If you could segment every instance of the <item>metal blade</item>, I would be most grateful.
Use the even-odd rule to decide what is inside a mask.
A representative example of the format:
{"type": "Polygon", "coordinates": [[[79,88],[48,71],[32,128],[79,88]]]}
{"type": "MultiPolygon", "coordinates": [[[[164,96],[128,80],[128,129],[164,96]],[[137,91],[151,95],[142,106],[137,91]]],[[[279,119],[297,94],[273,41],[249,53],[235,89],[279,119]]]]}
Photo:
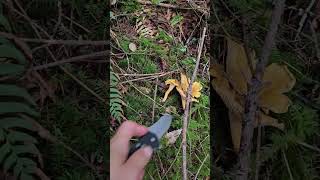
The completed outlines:
{"type": "Polygon", "coordinates": [[[159,140],[160,140],[162,136],[166,133],[169,128],[171,124],[173,116],[172,118],[172,116],[168,114],[163,114],[165,115],[161,116],[159,120],[154,124],[148,128],[150,132],[155,133],[159,140]]]}

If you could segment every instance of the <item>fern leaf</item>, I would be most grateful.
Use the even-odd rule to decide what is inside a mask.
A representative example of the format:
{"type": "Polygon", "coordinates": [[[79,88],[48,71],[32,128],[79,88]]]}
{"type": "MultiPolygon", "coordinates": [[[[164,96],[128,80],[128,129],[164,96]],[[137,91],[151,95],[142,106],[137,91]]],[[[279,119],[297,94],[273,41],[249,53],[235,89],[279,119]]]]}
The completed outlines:
{"type": "MultiPolygon", "coordinates": [[[[30,134],[27,133],[27,131],[23,132],[19,129],[25,129],[33,131],[36,130],[32,123],[19,115],[20,112],[34,117],[39,116],[39,113],[34,109],[35,103],[33,99],[25,89],[12,84],[0,84],[0,97],[5,97],[6,102],[0,102],[0,115],[5,114],[7,117],[0,117],[0,163],[5,171],[13,170],[14,175],[20,180],[36,179],[32,175],[37,167],[37,163],[32,159],[25,157],[30,157],[30,155],[35,155],[39,157],[40,153],[35,144],[38,143],[37,139],[30,134]],[[12,101],[8,97],[15,97],[12,101]]],[[[0,62],[0,75],[17,75],[25,70],[26,60],[23,54],[12,44],[6,39],[0,37],[0,58],[6,58],[4,62],[0,62]],[[7,62],[7,59],[12,60],[20,64],[11,64],[7,62]]]]}
{"type": "Polygon", "coordinates": [[[21,154],[28,153],[36,155],[40,155],[40,153],[36,146],[33,144],[26,144],[22,145],[16,145],[12,147],[15,153],[17,154],[21,154]]]}
{"type": "Polygon", "coordinates": [[[17,60],[20,64],[26,64],[26,60],[23,54],[14,47],[7,45],[3,44],[1,45],[0,46],[0,53],[1,51],[0,57],[9,58],[17,60]]]}
{"type": "Polygon", "coordinates": [[[6,156],[10,151],[10,144],[9,143],[5,143],[5,144],[1,146],[0,151],[0,163],[3,161],[6,156]]]}
{"type": "Polygon", "coordinates": [[[4,118],[0,120],[0,127],[4,129],[14,128],[18,127],[19,128],[29,129],[27,130],[35,131],[36,129],[32,124],[32,123],[23,119],[19,117],[7,117],[9,118],[4,118]]]}
{"type": "Polygon", "coordinates": [[[38,142],[35,138],[28,134],[23,132],[14,131],[10,131],[7,138],[8,138],[8,139],[11,143],[22,142],[34,143],[38,143],[38,142]]]}
{"type": "Polygon", "coordinates": [[[11,113],[26,113],[33,116],[39,116],[39,114],[27,105],[22,103],[12,102],[0,102],[0,114],[11,113]]]}
{"type": "Polygon", "coordinates": [[[9,63],[5,63],[0,65],[0,76],[9,75],[17,75],[23,72],[25,68],[23,65],[13,64],[9,63]]]}
{"type": "Polygon", "coordinates": [[[20,179],[25,180],[34,180],[33,176],[29,175],[31,174],[22,173],[20,179]]]}
{"type": "Polygon", "coordinates": [[[13,153],[11,153],[7,159],[6,158],[5,162],[3,166],[5,167],[3,167],[5,172],[6,172],[13,166],[17,159],[17,156],[13,153]]]}
{"type": "Polygon", "coordinates": [[[5,84],[1,84],[3,85],[0,85],[0,96],[12,96],[24,98],[26,100],[31,104],[34,105],[36,105],[33,99],[28,93],[25,89],[18,87],[14,85],[5,84]]]}
{"type": "Polygon", "coordinates": [[[4,27],[5,29],[6,30],[10,32],[12,31],[11,27],[7,19],[7,18],[2,15],[0,15],[0,25],[4,27]]]}
{"type": "Polygon", "coordinates": [[[4,141],[5,139],[5,133],[3,129],[0,129],[0,142],[4,141]]]}
{"type": "Polygon", "coordinates": [[[122,106],[124,103],[122,99],[122,98],[121,94],[117,88],[119,79],[118,75],[112,71],[112,67],[111,66],[110,81],[110,113],[113,118],[119,121],[120,121],[123,116],[123,111],[122,106]]]}

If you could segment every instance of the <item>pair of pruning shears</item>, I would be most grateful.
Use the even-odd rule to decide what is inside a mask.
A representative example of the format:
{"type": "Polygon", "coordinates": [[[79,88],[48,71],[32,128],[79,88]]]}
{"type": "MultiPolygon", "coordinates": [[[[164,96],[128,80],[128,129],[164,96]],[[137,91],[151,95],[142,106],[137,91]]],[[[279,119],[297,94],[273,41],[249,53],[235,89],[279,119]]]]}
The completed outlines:
{"type": "Polygon", "coordinates": [[[136,143],[132,145],[129,151],[128,159],[134,152],[145,146],[150,146],[155,150],[159,148],[160,144],[160,140],[162,137],[168,130],[171,124],[173,118],[172,115],[168,114],[163,114],[158,121],[148,128],[149,130],[146,134],[139,139],[136,143]]]}

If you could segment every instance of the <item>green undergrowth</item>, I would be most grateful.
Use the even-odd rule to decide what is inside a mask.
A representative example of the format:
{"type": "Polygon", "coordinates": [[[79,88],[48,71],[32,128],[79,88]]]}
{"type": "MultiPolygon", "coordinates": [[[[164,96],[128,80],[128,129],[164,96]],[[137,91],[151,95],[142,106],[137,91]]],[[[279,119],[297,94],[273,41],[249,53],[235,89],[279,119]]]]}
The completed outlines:
{"type": "MultiPolygon", "coordinates": [[[[75,150],[80,152],[84,157],[89,159],[93,163],[102,164],[103,154],[105,146],[103,140],[103,138],[107,129],[106,121],[107,117],[107,111],[102,103],[92,98],[90,93],[78,85],[74,85],[72,79],[68,76],[61,74],[56,74],[52,79],[53,83],[61,84],[63,89],[60,89],[54,102],[47,103],[41,112],[43,117],[40,122],[46,128],[55,136],[60,140],[75,150]]],[[[92,170],[88,169],[78,157],[63,146],[58,144],[45,143],[42,147],[43,151],[47,153],[44,156],[46,163],[46,173],[53,175],[57,179],[61,180],[86,179],[94,179],[96,176],[92,170]]],[[[100,89],[104,88],[102,80],[97,79],[81,70],[72,72],[82,81],[94,89],[100,89]]],[[[99,93],[103,98],[105,93],[103,91],[99,93]]]]}

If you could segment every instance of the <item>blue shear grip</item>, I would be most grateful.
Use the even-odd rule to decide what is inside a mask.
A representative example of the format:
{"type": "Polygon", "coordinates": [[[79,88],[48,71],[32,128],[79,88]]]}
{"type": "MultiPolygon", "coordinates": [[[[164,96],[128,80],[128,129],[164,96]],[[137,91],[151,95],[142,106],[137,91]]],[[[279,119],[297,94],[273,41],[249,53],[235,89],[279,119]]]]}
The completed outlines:
{"type": "Polygon", "coordinates": [[[153,133],[152,132],[148,132],[138,140],[138,142],[132,145],[129,151],[128,158],[135,152],[141,148],[145,146],[150,146],[154,149],[155,149],[159,148],[160,144],[160,143],[157,136],[153,133]]]}

